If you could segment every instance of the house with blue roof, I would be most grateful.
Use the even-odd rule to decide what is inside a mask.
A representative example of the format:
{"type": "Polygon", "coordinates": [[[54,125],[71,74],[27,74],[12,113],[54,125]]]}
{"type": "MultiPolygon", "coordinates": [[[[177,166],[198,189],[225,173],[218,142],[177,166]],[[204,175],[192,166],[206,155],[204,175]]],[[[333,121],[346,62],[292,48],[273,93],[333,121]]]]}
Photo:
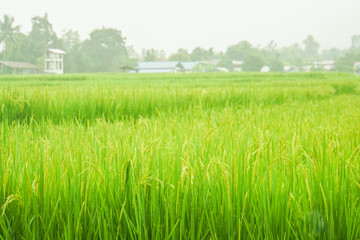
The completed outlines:
{"type": "Polygon", "coordinates": [[[184,71],[184,67],[180,62],[176,61],[169,61],[165,62],[139,62],[137,66],[133,68],[136,69],[129,72],[148,73],[173,73],[180,72],[184,71]]]}
{"type": "Polygon", "coordinates": [[[191,62],[181,62],[182,66],[183,65],[185,73],[186,72],[191,72],[195,71],[196,67],[200,66],[199,65],[199,62],[197,61],[193,61],[191,62]]]}

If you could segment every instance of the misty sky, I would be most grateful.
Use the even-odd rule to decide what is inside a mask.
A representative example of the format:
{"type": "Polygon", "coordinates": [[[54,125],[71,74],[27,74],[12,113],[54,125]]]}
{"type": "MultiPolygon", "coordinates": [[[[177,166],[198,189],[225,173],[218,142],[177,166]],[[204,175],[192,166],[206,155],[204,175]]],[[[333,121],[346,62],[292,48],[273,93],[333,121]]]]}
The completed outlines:
{"type": "Polygon", "coordinates": [[[331,47],[346,48],[351,44],[351,35],[360,34],[360,0],[220,0],[134,0],[130,1],[116,0],[103,0],[99,1],[91,0],[1,0],[0,11],[1,18],[5,14],[15,17],[15,23],[22,26],[21,30],[27,34],[31,29],[31,17],[36,16],[43,16],[46,11],[56,33],[60,36],[63,29],[69,29],[78,30],[84,40],[92,30],[105,26],[119,29],[127,39],[127,45],[132,45],[140,54],[141,48],[152,48],[165,50],[167,54],[174,52],[181,47],[190,51],[198,45],[206,48],[213,47],[218,51],[226,50],[227,46],[234,44],[242,40],[247,40],[256,45],[264,45],[272,40],[276,41],[279,46],[285,46],[295,42],[301,42],[308,34],[312,34],[321,45],[322,49],[331,47]]]}

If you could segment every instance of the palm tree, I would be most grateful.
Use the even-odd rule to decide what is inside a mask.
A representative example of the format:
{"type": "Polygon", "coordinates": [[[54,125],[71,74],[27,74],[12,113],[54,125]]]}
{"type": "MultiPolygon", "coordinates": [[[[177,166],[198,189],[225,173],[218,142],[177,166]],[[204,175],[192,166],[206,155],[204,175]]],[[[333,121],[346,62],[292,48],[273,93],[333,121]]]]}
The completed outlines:
{"type": "MultiPolygon", "coordinates": [[[[4,18],[2,22],[0,19],[0,45],[2,45],[2,60],[5,60],[6,52],[8,46],[12,43],[16,42],[18,38],[20,31],[20,26],[13,26],[14,22],[14,17],[9,16],[4,14],[4,18]]],[[[1,69],[0,72],[2,72],[3,65],[1,65],[1,69]]]]}

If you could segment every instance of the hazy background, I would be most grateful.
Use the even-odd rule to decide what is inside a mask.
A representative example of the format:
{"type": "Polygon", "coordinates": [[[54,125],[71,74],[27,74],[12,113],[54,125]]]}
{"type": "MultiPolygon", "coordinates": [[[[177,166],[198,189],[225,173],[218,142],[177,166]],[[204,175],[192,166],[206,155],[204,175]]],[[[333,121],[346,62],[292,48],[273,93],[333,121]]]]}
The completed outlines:
{"type": "Polygon", "coordinates": [[[133,45],[136,50],[140,52],[142,48],[151,48],[162,49],[169,53],[174,52],[179,48],[193,49],[198,46],[207,48],[214,47],[216,51],[224,51],[230,44],[234,44],[242,40],[247,40],[256,45],[264,45],[272,40],[283,46],[296,42],[301,42],[309,33],[321,44],[321,49],[333,47],[343,48],[351,46],[351,36],[360,32],[360,0],[256,0],[195,0],[155,0],[151,1],[145,0],[122,1],[114,0],[104,0],[100,1],[90,0],[63,0],[59,1],[39,0],[1,0],[0,16],[7,14],[15,17],[15,25],[21,25],[21,32],[28,33],[31,29],[31,18],[35,16],[43,16],[47,13],[56,33],[60,35],[63,29],[70,29],[77,30],[83,39],[87,38],[89,33],[96,28],[111,27],[121,30],[126,39],[126,44],[133,45]]]}

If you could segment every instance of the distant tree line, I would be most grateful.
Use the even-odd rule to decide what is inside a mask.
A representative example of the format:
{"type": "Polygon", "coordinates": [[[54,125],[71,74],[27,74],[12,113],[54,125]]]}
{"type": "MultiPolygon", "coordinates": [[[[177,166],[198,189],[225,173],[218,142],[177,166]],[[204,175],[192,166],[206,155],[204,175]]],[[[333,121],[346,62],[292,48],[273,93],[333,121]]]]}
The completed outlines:
{"type": "Polygon", "coordinates": [[[96,29],[90,33],[89,38],[83,41],[80,40],[79,32],[72,30],[63,31],[61,36],[57,35],[48,19],[48,15],[46,13],[43,17],[37,16],[32,18],[32,30],[27,34],[20,32],[20,26],[14,26],[14,18],[6,15],[0,21],[0,41],[2,48],[0,59],[2,60],[30,62],[42,69],[44,66],[44,54],[47,49],[52,48],[58,48],[63,50],[67,53],[65,56],[65,72],[113,72],[120,71],[123,65],[135,65],[137,60],[132,48],[126,47],[124,38],[121,31],[111,28],[96,29]]]}
{"type": "Polygon", "coordinates": [[[143,49],[140,56],[132,47],[126,45],[126,40],[121,31],[113,28],[106,28],[96,29],[91,32],[88,39],[81,41],[79,33],[73,30],[62,31],[61,37],[57,35],[48,19],[48,15],[46,14],[42,17],[38,16],[32,17],[32,30],[27,34],[22,33],[19,26],[14,26],[14,18],[5,14],[0,22],[0,60],[29,62],[43,68],[45,51],[49,48],[58,48],[66,51],[65,60],[65,72],[120,72],[122,66],[134,66],[139,61],[212,61],[216,60],[217,67],[225,67],[230,70],[237,70],[234,61],[241,62],[241,70],[246,71],[259,71],[265,65],[275,72],[283,71],[285,65],[301,67],[310,65],[316,61],[327,60],[335,60],[335,71],[353,71],[354,62],[360,61],[360,35],[354,35],[351,39],[351,47],[347,49],[330,48],[320,52],[320,45],[310,34],[300,43],[295,43],[289,46],[279,48],[273,40],[265,46],[255,46],[247,41],[241,41],[236,44],[229,46],[225,52],[215,52],[212,48],[206,49],[199,46],[191,51],[181,48],[167,58],[164,51],[153,49],[143,49]]]}
{"type": "MultiPolygon", "coordinates": [[[[207,50],[199,47],[194,49],[191,53],[184,49],[180,49],[175,53],[174,53],[169,56],[169,60],[187,61],[194,61],[216,59],[220,59],[218,66],[227,68],[230,70],[234,70],[234,61],[242,61],[241,69],[245,71],[259,71],[265,65],[269,67],[271,71],[278,72],[283,71],[285,65],[301,67],[312,65],[315,61],[335,60],[335,70],[349,72],[353,71],[354,62],[360,61],[360,35],[356,35],[352,37],[352,46],[347,49],[342,49],[334,48],[326,49],[320,52],[320,44],[315,40],[313,36],[309,35],[303,40],[301,44],[295,43],[289,46],[278,48],[276,43],[273,40],[263,47],[253,45],[247,41],[240,41],[239,43],[229,46],[225,52],[215,53],[211,48],[207,50]]],[[[311,69],[314,71],[320,71],[324,69],[311,69]]]]}

